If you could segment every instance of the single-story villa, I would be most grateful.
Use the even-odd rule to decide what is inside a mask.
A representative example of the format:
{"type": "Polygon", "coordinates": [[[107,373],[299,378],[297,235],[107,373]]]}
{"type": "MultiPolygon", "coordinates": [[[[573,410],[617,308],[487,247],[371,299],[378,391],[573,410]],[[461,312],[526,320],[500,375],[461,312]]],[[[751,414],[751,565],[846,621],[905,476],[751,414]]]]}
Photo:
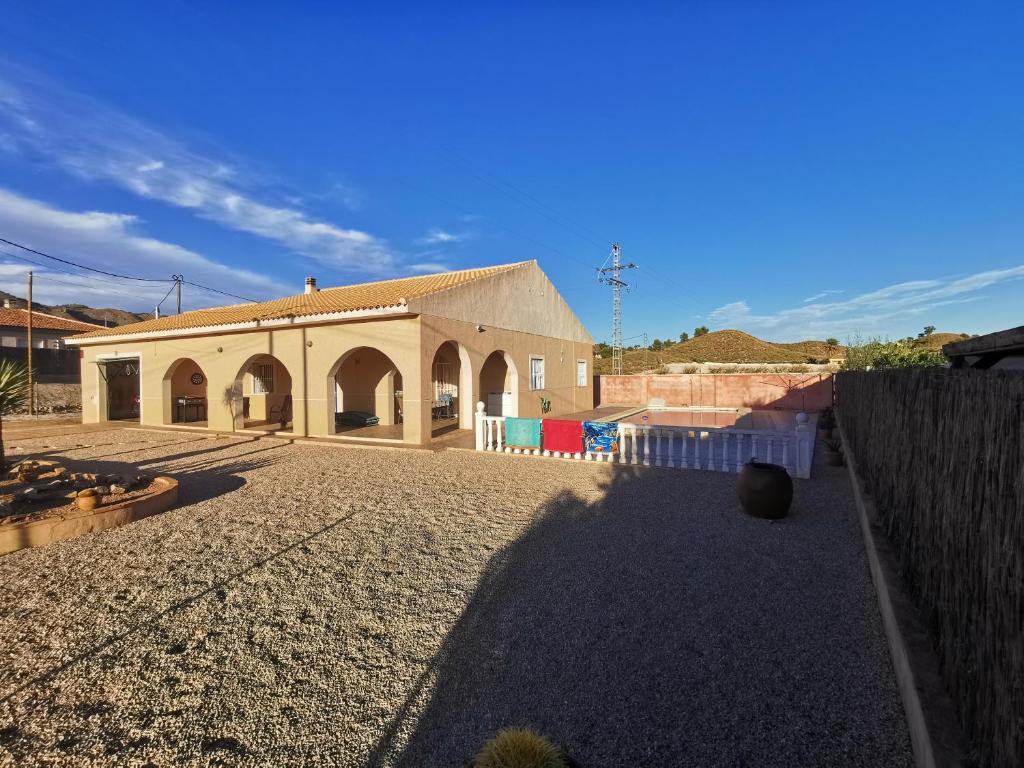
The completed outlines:
{"type": "Polygon", "coordinates": [[[66,341],[81,348],[83,421],[133,420],[148,425],[186,425],[224,432],[269,431],[297,436],[352,438],[425,444],[442,431],[473,428],[475,404],[483,400],[490,415],[540,416],[545,406],[552,417],[593,408],[592,338],[534,260],[517,263],[317,290],[315,279],[307,277],[305,293],[276,300],[192,311],[78,335],[66,341]]]}

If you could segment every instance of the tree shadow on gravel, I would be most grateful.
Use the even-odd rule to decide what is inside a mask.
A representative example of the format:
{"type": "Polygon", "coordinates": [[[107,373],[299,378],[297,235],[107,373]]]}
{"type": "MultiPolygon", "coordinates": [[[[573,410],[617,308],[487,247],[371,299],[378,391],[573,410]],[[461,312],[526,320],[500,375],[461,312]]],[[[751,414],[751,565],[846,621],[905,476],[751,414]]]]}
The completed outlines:
{"type": "Polygon", "coordinates": [[[565,491],[547,501],[522,537],[493,555],[464,612],[371,753],[370,766],[467,766],[484,742],[504,727],[530,727],[551,737],[579,767],[622,766],[905,765],[906,735],[893,737],[877,726],[893,713],[900,718],[899,701],[879,703],[889,659],[882,657],[882,684],[851,662],[874,641],[872,625],[848,605],[846,572],[851,561],[807,543],[829,533],[843,514],[807,514],[802,508],[809,486],[800,483],[791,518],[774,523],[743,516],[734,497],[735,474],[616,468],[592,502],[565,491]]]}

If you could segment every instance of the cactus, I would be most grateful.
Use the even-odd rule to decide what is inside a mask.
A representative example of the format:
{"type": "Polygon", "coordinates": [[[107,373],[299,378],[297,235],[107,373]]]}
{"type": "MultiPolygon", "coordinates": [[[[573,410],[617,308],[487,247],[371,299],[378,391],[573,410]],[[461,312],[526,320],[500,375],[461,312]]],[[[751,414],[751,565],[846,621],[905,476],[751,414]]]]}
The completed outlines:
{"type": "Polygon", "coordinates": [[[552,743],[542,736],[526,729],[504,729],[485,744],[473,763],[474,768],[566,768],[566,764],[559,750],[552,743]]]}

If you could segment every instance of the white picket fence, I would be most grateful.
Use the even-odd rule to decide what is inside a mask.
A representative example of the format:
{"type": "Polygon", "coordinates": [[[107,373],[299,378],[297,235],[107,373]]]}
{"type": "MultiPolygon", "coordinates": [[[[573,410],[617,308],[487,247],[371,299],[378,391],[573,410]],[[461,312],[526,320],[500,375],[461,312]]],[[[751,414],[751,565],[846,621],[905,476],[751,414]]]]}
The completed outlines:
{"type": "Polygon", "coordinates": [[[724,429],[646,425],[618,422],[619,451],[617,455],[594,453],[563,454],[535,449],[511,448],[505,444],[504,417],[487,416],[483,403],[478,403],[476,415],[476,450],[537,455],[648,466],[738,472],[749,459],[783,465],[794,477],[809,478],[813,448],[813,434],[808,426],[807,414],[798,414],[796,429],[791,432],[774,432],[728,428],[724,429]]]}

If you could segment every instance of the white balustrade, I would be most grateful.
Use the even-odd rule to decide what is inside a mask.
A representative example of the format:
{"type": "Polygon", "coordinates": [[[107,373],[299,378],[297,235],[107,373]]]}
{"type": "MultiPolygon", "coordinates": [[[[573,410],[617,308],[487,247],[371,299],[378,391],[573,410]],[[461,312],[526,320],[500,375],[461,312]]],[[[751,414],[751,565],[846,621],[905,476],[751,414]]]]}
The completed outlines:
{"type": "MultiPolygon", "coordinates": [[[[796,429],[791,432],[774,432],[728,428],[703,430],[699,428],[646,425],[623,422],[618,423],[619,463],[624,464],[731,472],[738,472],[746,461],[751,460],[773,463],[777,458],[795,478],[809,478],[812,452],[812,436],[804,413],[797,415],[796,429]]],[[[504,417],[487,416],[483,403],[478,403],[476,415],[476,448],[483,451],[510,452],[504,446],[504,417]]],[[[615,457],[609,454],[567,454],[563,458],[615,462],[615,457]]],[[[524,454],[540,455],[540,450],[523,450],[524,454]]]]}
{"type": "Polygon", "coordinates": [[[475,444],[476,450],[502,452],[504,437],[504,417],[487,416],[483,402],[477,402],[475,425],[475,444]]]}

